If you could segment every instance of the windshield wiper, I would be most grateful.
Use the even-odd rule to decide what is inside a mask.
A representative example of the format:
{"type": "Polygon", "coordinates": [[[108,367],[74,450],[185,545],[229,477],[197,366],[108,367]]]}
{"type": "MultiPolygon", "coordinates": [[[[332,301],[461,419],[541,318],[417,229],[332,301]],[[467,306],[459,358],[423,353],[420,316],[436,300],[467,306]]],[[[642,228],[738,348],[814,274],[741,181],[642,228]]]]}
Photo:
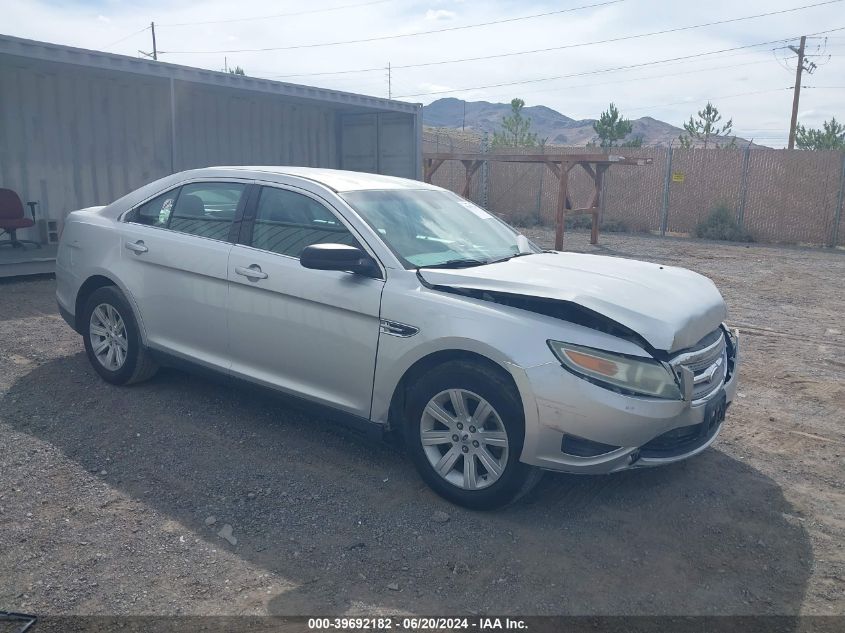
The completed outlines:
{"type": "Polygon", "coordinates": [[[491,262],[468,258],[462,258],[460,259],[453,259],[433,265],[421,266],[417,269],[455,268],[470,267],[483,265],[491,262]]]}
{"type": "Polygon", "coordinates": [[[511,259],[524,256],[537,254],[533,252],[521,252],[515,254],[509,255],[500,259],[490,260],[485,263],[498,263],[508,261],[511,259]]]}

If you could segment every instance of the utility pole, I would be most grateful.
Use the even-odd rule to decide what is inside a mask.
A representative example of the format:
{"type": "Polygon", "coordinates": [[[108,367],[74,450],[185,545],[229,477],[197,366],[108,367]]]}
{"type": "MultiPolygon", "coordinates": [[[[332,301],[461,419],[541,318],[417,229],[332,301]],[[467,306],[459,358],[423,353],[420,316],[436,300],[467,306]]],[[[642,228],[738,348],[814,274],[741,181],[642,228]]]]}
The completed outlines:
{"type": "Polygon", "coordinates": [[[392,97],[392,85],[391,68],[391,64],[392,63],[388,62],[387,72],[388,86],[388,98],[391,99],[392,97]]]}
{"type": "Polygon", "coordinates": [[[803,71],[807,71],[810,75],[817,68],[816,64],[812,62],[807,62],[805,53],[806,41],[807,37],[802,35],[798,49],[791,45],[787,47],[798,56],[797,61],[796,73],[790,129],[788,145],[788,149],[794,149],[796,133],[801,84],[803,71]]]}
{"type": "Polygon", "coordinates": [[[152,52],[150,53],[140,50],[137,52],[146,57],[157,61],[157,49],[155,31],[155,27],[154,22],[151,22],[150,27],[152,35],[152,52]]]}
{"type": "Polygon", "coordinates": [[[466,100],[464,100],[463,103],[462,127],[462,133],[465,129],[465,125],[466,109],[466,100]]]}
{"type": "Polygon", "coordinates": [[[156,42],[155,27],[154,22],[151,22],[152,43],[153,47],[152,55],[153,59],[157,61],[157,49],[156,42]]]}

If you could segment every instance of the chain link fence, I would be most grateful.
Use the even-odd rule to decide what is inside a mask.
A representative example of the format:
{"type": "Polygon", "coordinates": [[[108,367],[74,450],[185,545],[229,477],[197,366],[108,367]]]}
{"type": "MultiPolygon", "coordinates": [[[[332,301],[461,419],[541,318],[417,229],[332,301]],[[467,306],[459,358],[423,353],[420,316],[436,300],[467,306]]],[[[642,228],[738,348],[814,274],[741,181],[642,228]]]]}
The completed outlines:
{"type": "MultiPolygon", "coordinates": [[[[688,236],[718,207],[730,209],[742,227],[758,242],[832,246],[845,246],[845,222],[841,221],[845,191],[845,153],[836,151],[813,151],[758,149],[691,149],[653,147],[613,150],[631,158],[652,158],[651,166],[620,166],[609,169],[604,182],[602,223],[606,229],[688,236]]],[[[473,178],[470,199],[513,223],[523,225],[553,225],[558,192],[558,179],[542,164],[488,162],[473,178]]],[[[496,153],[482,138],[449,130],[425,130],[423,137],[423,152],[447,152],[496,153]]],[[[434,175],[433,183],[461,194],[465,181],[465,169],[459,161],[445,161],[434,175]]],[[[592,180],[579,166],[570,173],[569,194],[574,207],[585,207],[592,192],[592,180]]],[[[545,153],[595,153],[595,149],[546,147],[545,153]]],[[[504,153],[536,153],[538,149],[518,150],[509,147],[504,153]]]]}

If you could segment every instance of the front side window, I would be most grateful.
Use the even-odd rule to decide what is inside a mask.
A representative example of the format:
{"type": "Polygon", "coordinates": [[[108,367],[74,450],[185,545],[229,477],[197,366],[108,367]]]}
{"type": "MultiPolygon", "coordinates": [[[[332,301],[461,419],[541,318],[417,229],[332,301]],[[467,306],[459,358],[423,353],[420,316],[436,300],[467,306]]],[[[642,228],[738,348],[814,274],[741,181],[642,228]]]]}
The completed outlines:
{"type": "Polygon", "coordinates": [[[538,248],[504,222],[468,201],[450,192],[437,190],[373,190],[348,192],[341,195],[360,216],[377,232],[406,268],[466,266],[481,265],[519,255],[539,252],[538,248]]]}
{"type": "Polygon", "coordinates": [[[174,205],[168,227],[172,230],[217,240],[226,240],[245,188],[245,184],[220,182],[210,182],[183,185],[174,205]]]}
{"type": "Polygon", "coordinates": [[[292,191],[270,187],[263,187],[260,194],[250,245],[256,248],[294,257],[299,257],[303,249],[311,245],[321,243],[336,243],[358,246],[358,242],[350,232],[330,210],[312,198],[292,191]]]}

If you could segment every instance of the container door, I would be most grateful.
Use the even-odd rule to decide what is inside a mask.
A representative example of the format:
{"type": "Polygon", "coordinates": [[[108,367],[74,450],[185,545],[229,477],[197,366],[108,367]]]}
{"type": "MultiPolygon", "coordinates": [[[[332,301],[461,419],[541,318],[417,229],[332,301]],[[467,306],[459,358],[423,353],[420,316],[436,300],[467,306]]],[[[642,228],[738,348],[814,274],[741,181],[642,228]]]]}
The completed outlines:
{"type": "Polygon", "coordinates": [[[378,123],[376,114],[365,114],[363,115],[346,115],[341,118],[341,169],[373,173],[379,173],[378,164],[378,123]]]}
{"type": "Polygon", "coordinates": [[[417,179],[415,153],[415,136],[414,117],[404,114],[380,114],[378,117],[379,173],[394,176],[417,179]]]}

